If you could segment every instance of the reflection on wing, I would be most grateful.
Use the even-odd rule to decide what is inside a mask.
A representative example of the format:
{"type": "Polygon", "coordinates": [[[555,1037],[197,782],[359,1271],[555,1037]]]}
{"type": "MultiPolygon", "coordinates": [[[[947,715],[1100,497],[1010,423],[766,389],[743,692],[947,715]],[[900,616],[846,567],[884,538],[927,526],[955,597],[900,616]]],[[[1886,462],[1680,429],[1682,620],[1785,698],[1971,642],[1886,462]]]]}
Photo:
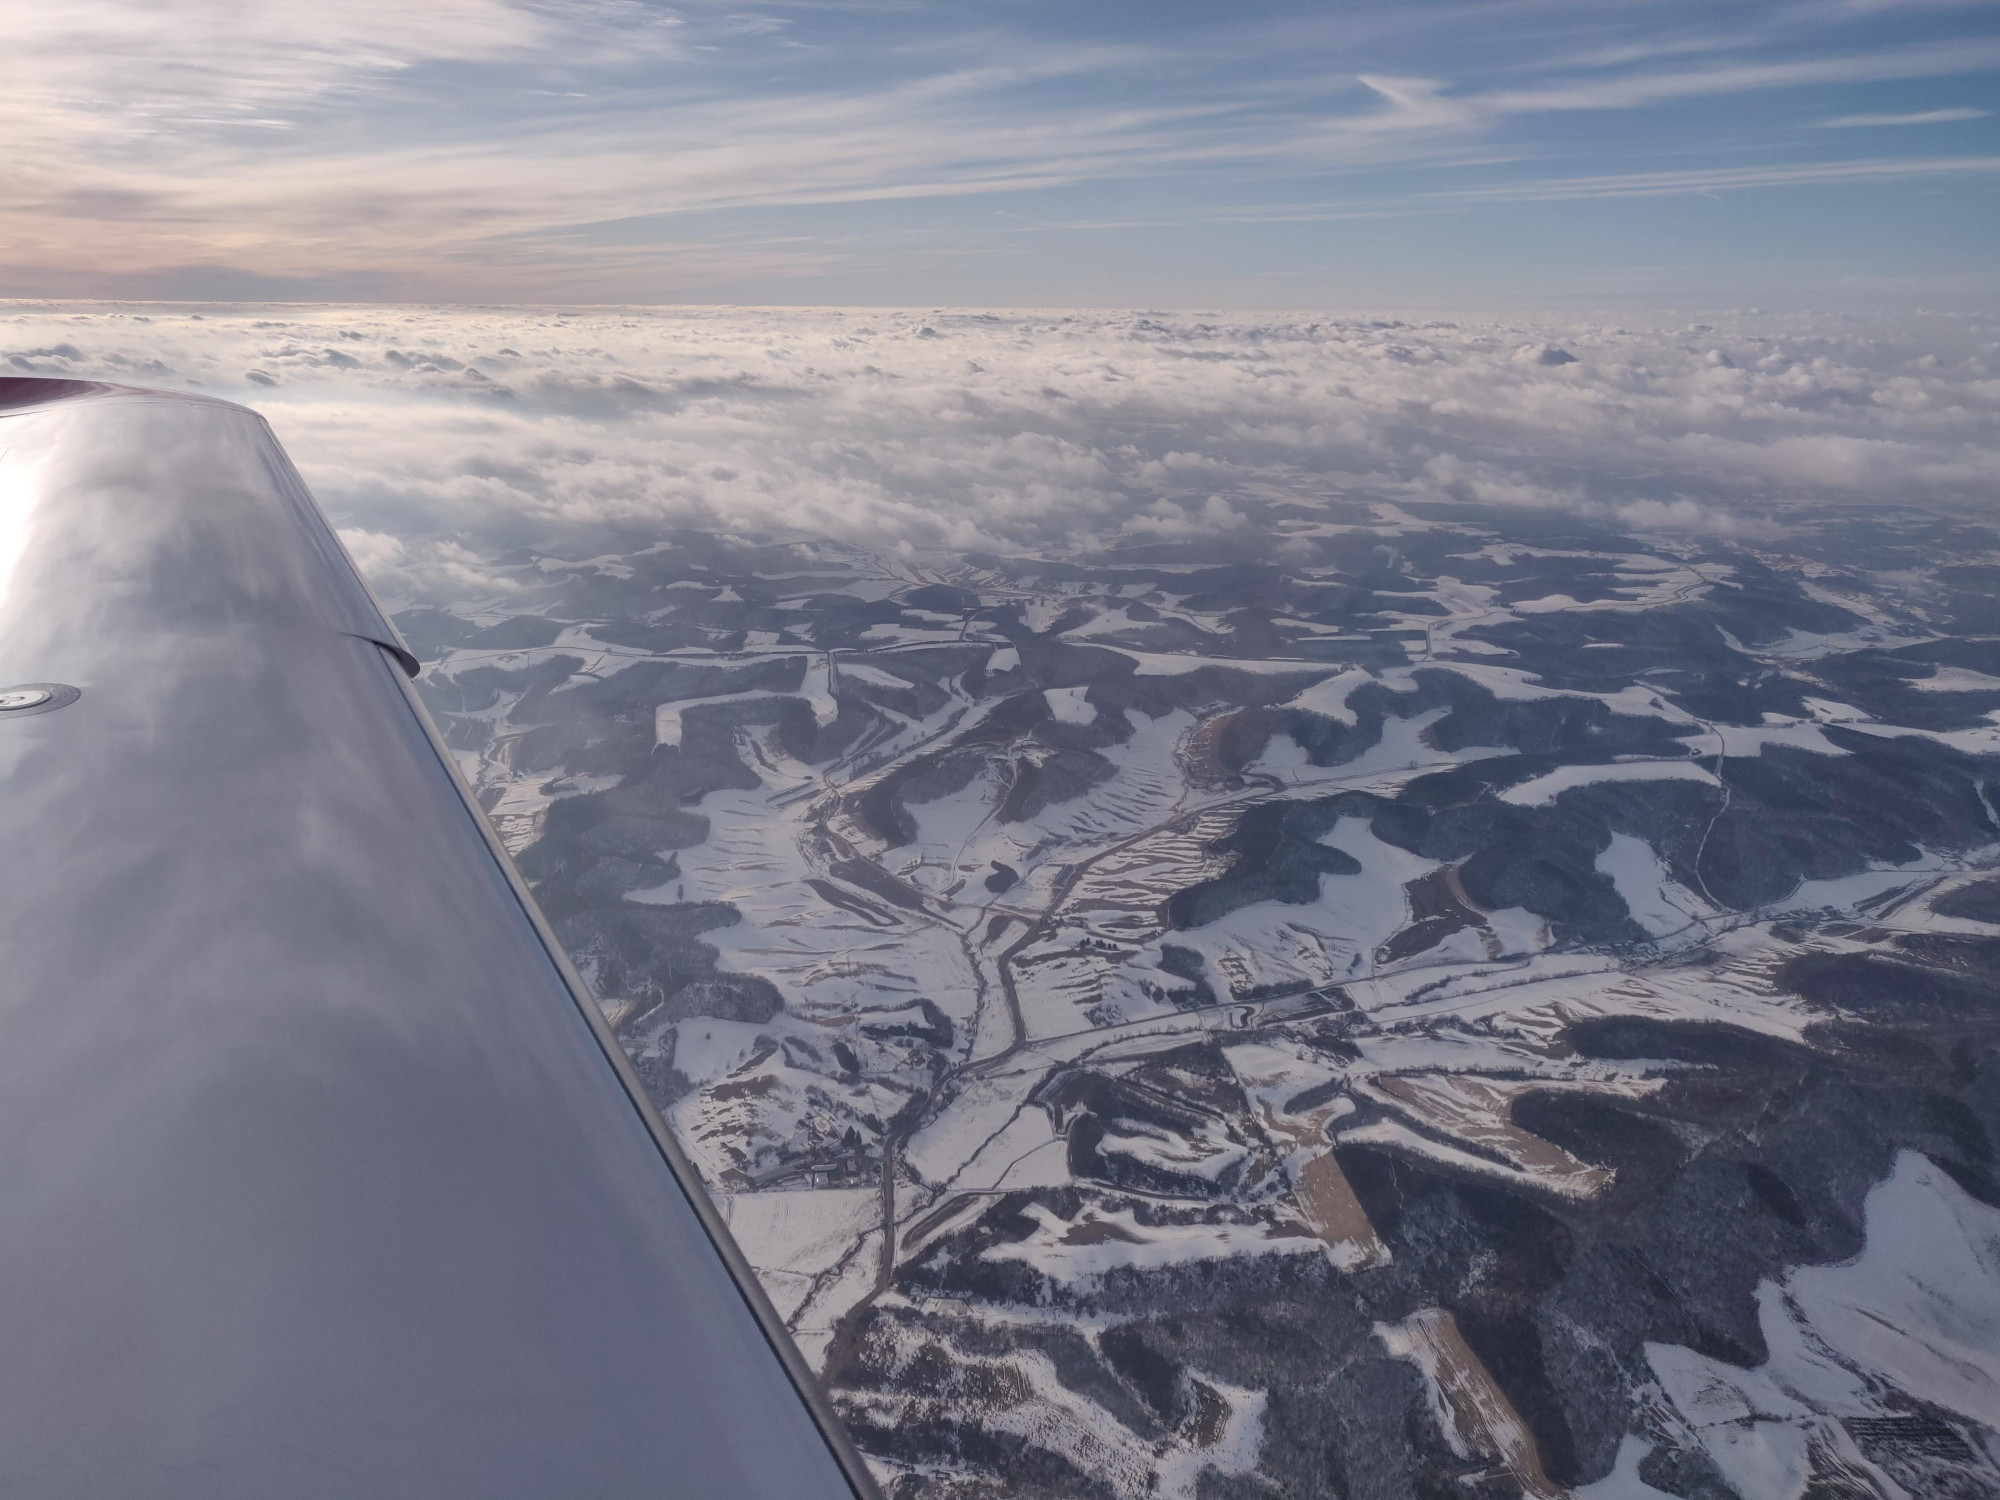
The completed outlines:
{"type": "Polygon", "coordinates": [[[404,652],[259,417],[224,402],[70,383],[0,380],[0,690],[33,689],[0,716],[0,1491],[40,1497],[769,1497],[784,1500],[869,1493],[868,1480],[479,816],[469,805],[407,689],[404,652]]]}

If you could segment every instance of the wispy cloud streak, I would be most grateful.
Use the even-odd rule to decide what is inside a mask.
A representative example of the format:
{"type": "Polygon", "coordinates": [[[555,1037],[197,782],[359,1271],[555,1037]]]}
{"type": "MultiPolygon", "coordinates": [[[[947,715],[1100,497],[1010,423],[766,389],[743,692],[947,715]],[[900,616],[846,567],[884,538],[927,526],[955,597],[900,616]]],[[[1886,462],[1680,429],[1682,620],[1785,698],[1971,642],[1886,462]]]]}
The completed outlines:
{"type": "Polygon", "coordinates": [[[1441,200],[1547,202],[1592,198],[1673,196],[1813,184],[1900,180],[1915,177],[1982,175],[2000,172],[2000,155],[1826,162],[1765,167],[1709,168],[1516,182],[1491,187],[1458,189],[1431,195],[1441,200]]]}
{"type": "Polygon", "coordinates": [[[1889,127],[1961,122],[1989,118],[1993,111],[1971,107],[1954,107],[1907,113],[1882,113],[1849,115],[1818,122],[1820,128],[1844,128],[1889,127]]]}

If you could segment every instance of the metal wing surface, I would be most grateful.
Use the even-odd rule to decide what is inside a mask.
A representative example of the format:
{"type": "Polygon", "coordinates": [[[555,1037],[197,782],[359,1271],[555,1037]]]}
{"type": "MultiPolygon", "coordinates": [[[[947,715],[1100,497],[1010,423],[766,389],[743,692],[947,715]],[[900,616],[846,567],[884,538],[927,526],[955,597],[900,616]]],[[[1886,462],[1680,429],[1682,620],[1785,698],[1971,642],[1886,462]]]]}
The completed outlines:
{"type": "Polygon", "coordinates": [[[762,1497],[791,1500],[869,1493],[862,1468],[431,732],[404,675],[411,663],[260,417],[219,401],[79,383],[0,381],[0,695],[0,808],[0,1494],[39,1497],[762,1497]]]}

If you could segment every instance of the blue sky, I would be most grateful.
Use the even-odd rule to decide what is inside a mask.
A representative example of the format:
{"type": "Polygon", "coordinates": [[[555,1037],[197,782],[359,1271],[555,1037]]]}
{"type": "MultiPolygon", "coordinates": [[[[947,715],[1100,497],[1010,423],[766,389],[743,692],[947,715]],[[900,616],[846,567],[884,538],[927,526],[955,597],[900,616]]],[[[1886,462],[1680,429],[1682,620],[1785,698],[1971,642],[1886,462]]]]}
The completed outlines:
{"type": "Polygon", "coordinates": [[[645,0],[263,0],[76,0],[12,14],[0,74],[0,296],[1387,308],[1437,310],[1990,306],[2000,288],[2000,10],[1993,4],[1839,0],[1781,4],[1575,0],[1297,4],[959,3],[652,4],[645,0]]]}

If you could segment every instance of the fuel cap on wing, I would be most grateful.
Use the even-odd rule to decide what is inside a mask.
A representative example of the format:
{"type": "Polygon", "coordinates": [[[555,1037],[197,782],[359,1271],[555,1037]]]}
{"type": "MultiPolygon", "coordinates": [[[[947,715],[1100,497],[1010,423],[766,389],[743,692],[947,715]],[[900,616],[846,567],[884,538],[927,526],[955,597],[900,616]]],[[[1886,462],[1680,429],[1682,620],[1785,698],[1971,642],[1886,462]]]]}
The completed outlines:
{"type": "Polygon", "coordinates": [[[80,691],[72,686],[54,683],[28,683],[0,689],[0,718],[24,717],[53,711],[66,706],[80,697],[80,691]]]}

